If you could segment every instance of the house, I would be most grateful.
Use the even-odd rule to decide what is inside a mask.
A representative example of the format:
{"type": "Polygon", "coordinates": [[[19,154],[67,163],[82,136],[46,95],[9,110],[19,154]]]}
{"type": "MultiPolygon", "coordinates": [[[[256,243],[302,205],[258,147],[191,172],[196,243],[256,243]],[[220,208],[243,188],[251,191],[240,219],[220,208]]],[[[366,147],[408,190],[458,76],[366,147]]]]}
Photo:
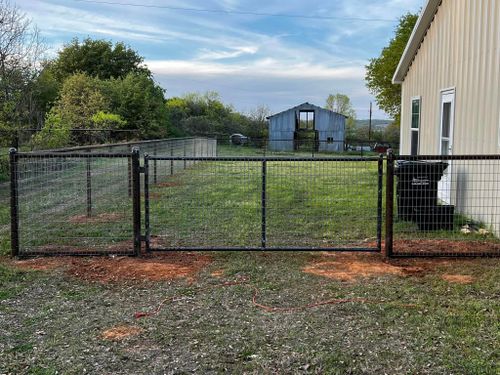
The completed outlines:
{"type": "MultiPolygon", "coordinates": [[[[500,154],[500,0],[428,0],[419,18],[393,77],[393,83],[402,85],[400,153],[408,155],[455,155],[500,154]]],[[[460,211],[491,225],[500,233],[500,204],[498,180],[490,173],[500,173],[498,163],[486,170],[486,161],[482,166],[478,163],[451,161],[447,171],[440,184],[439,197],[445,203],[455,205],[460,211]]]]}
{"type": "Polygon", "coordinates": [[[320,107],[306,102],[297,106],[268,117],[269,140],[268,149],[276,151],[310,150],[319,151],[327,151],[332,152],[339,151],[343,151],[345,138],[345,128],[346,116],[320,107]]]}

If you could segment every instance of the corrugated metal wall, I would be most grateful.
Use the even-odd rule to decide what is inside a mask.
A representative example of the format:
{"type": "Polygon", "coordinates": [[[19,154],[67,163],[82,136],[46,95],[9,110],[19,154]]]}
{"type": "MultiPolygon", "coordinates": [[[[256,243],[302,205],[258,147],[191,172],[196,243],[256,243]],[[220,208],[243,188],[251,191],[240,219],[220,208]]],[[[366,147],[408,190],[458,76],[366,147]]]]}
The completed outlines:
{"type": "Polygon", "coordinates": [[[318,132],[319,140],[319,151],[339,152],[343,151],[345,136],[345,117],[334,112],[312,105],[306,103],[275,115],[269,118],[269,148],[276,151],[294,151],[294,136],[296,121],[300,111],[305,111],[310,110],[315,112],[315,128],[318,132]]]}
{"type": "MultiPolygon", "coordinates": [[[[413,97],[421,97],[421,114],[419,154],[439,154],[441,103],[441,91],[448,88],[455,88],[455,121],[453,137],[453,154],[500,154],[500,0],[443,0],[443,1],[402,85],[401,153],[410,154],[411,101],[413,97]]],[[[452,173],[456,180],[452,182],[452,203],[462,212],[491,225],[498,235],[500,233],[500,204],[498,180],[493,176],[481,175],[483,169],[478,166],[461,166],[455,163],[452,173]]]]}
{"type": "Polygon", "coordinates": [[[421,107],[420,154],[437,154],[439,150],[440,122],[440,100],[441,90],[455,88],[455,119],[453,154],[486,153],[500,153],[500,0],[444,0],[402,85],[401,153],[410,153],[411,97],[422,97],[421,107]]]}

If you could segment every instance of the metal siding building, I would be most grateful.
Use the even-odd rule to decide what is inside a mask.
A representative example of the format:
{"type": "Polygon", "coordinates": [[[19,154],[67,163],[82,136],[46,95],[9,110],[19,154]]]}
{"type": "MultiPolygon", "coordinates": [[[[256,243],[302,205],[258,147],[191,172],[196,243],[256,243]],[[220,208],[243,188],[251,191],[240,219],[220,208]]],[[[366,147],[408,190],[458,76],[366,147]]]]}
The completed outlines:
{"type": "MultiPolygon", "coordinates": [[[[439,154],[498,154],[500,150],[500,0],[429,0],[424,8],[410,39],[392,81],[402,85],[401,140],[401,154],[412,154],[412,134],[414,146],[413,153],[422,155],[439,154]],[[443,105],[448,105],[452,124],[445,137],[442,125],[443,105]],[[418,130],[412,130],[412,109],[418,119],[418,130]]],[[[461,181],[452,181],[452,204],[456,204],[459,210],[464,207],[464,202],[469,201],[466,213],[493,226],[496,232],[500,234],[498,181],[476,181],[472,176],[480,171],[467,167],[460,171],[454,170],[461,181]],[[477,196],[478,191],[492,192],[489,197],[477,196]]]]}
{"type": "Polygon", "coordinates": [[[295,136],[301,112],[314,112],[314,129],[317,133],[318,151],[340,152],[344,150],[345,132],[345,116],[309,103],[304,103],[300,105],[268,117],[269,135],[269,149],[277,151],[293,151],[296,147],[295,140],[295,136]]]}

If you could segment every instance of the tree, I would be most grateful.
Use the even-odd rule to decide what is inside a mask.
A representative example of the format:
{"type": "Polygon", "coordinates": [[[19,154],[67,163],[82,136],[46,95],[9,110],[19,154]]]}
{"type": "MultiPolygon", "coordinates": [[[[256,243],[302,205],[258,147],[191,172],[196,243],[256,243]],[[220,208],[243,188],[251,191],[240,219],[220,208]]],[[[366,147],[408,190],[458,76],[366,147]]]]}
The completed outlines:
{"type": "Polygon", "coordinates": [[[356,137],[356,113],[351,103],[350,99],[347,95],[338,93],[336,94],[330,94],[326,100],[325,108],[341,114],[347,117],[346,122],[346,140],[350,140],[356,137]]]}
{"type": "Polygon", "coordinates": [[[112,112],[121,116],[121,118],[127,122],[126,129],[133,130],[139,130],[139,134],[141,138],[155,138],[167,136],[168,131],[167,114],[167,110],[165,106],[164,90],[158,85],[147,74],[131,72],[122,78],[116,78],[102,81],[103,93],[110,101],[110,108],[112,112]]]}
{"type": "Polygon", "coordinates": [[[29,126],[38,113],[33,98],[33,83],[39,71],[38,64],[44,51],[43,44],[40,39],[38,29],[33,25],[31,20],[15,6],[7,0],[0,0],[0,129],[9,132],[12,137],[20,126],[29,126]]]}
{"type": "Polygon", "coordinates": [[[59,52],[57,58],[50,63],[47,67],[58,81],[62,82],[69,76],[78,72],[83,72],[90,76],[102,79],[119,78],[124,78],[130,73],[141,73],[151,76],[151,72],[143,64],[143,58],[135,51],[128,47],[123,42],[118,42],[113,45],[110,41],[102,40],[96,40],[89,38],[84,39],[81,43],[76,37],[59,52]]]}
{"type": "Polygon", "coordinates": [[[383,49],[379,57],[371,59],[369,65],[366,66],[366,84],[369,90],[375,95],[378,106],[383,110],[390,115],[399,123],[401,107],[401,89],[399,85],[392,84],[392,79],[410,36],[418,18],[416,14],[408,13],[401,17],[398,25],[395,31],[395,36],[390,41],[388,46],[383,49]]]}

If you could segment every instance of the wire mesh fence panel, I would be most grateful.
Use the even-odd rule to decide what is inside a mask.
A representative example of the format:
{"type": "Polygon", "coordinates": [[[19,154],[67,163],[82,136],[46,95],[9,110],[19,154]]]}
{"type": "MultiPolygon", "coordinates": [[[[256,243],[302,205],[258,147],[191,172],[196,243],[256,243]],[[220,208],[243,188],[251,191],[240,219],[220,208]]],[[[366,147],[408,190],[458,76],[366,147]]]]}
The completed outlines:
{"type": "Polygon", "coordinates": [[[490,156],[404,156],[395,157],[395,204],[397,208],[394,212],[394,256],[453,256],[500,255],[500,156],[492,155],[490,156]]]}
{"type": "Polygon", "coordinates": [[[267,247],[272,248],[290,247],[359,250],[378,250],[380,245],[381,211],[381,185],[382,159],[374,158],[345,159],[285,160],[267,162],[267,191],[266,196],[267,224],[267,247]]]}
{"type": "Polygon", "coordinates": [[[146,169],[148,173],[149,188],[146,189],[146,211],[146,225],[149,229],[151,248],[155,250],[189,248],[212,249],[237,248],[251,248],[261,246],[261,205],[261,166],[259,162],[222,160],[215,158],[204,160],[190,158],[183,160],[146,159],[146,169]],[[155,161],[159,170],[168,169],[173,164],[174,174],[162,177],[155,183],[151,176],[155,161]]]}
{"type": "Polygon", "coordinates": [[[380,250],[382,203],[382,158],[318,159],[299,159],[240,157],[218,157],[182,158],[157,156],[147,157],[145,162],[146,176],[145,202],[147,235],[151,250],[193,249],[326,249],[376,251],[380,250]],[[175,173],[154,182],[150,174],[154,169],[154,161],[160,170],[174,162],[175,173]],[[183,164],[186,160],[192,162],[191,166],[184,169],[183,164]]]}
{"type": "Polygon", "coordinates": [[[100,254],[129,254],[133,253],[132,198],[129,188],[129,169],[131,154],[93,154],[89,155],[69,154],[27,154],[13,154],[11,162],[15,171],[15,192],[14,217],[17,221],[18,235],[17,251],[20,256],[59,254],[95,255],[100,254]]]}

